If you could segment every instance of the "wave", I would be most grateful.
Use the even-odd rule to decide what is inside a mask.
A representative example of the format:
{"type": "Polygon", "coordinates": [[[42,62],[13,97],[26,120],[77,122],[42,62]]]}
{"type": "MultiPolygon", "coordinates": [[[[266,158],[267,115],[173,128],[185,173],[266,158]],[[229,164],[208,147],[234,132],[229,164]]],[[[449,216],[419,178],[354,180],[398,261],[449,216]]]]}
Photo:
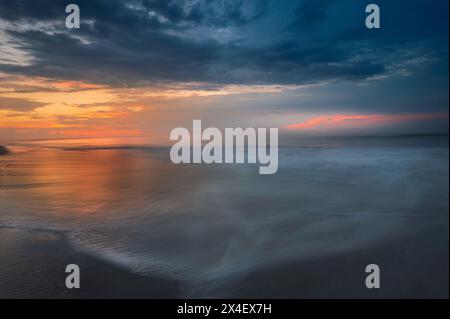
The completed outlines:
{"type": "Polygon", "coordinates": [[[9,222],[0,222],[0,229],[7,229],[22,230],[36,232],[42,232],[54,234],[58,235],[62,237],[66,237],[69,230],[56,225],[45,225],[45,226],[40,223],[29,223],[9,222]]]}

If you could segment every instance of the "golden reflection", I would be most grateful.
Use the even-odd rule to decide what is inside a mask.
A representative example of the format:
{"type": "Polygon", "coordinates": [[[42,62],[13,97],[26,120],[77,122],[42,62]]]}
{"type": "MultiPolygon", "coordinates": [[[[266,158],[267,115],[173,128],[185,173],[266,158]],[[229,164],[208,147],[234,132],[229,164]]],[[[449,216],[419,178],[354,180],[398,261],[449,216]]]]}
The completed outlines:
{"type": "MultiPolygon", "coordinates": [[[[8,167],[8,174],[0,175],[2,195],[7,196],[8,202],[16,207],[5,207],[5,211],[17,212],[24,211],[40,217],[49,215],[64,219],[93,218],[122,218],[126,215],[139,214],[145,213],[147,208],[157,206],[158,199],[169,197],[173,198],[187,190],[181,186],[177,186],[176,180],[180,178],[184,180],[190,180],[190,174],[197,174],[191,185],[202,180],[202,174],[188,170],[184,170],[171,164],[163,154],[143,149],[111,149],[99,147],[95,147],[91,149],[55,150],[38,150],[14,155],[8,159],[11,163],[8,167]]],[[[113,145],[118,141],[114,139],[103,140],[104,145],[113,145]]],[[[95,144],[99,145],[99,140],[95,140],[95,144]]],[[[47,145],[48,149],[55,146],[47,145]]]]}

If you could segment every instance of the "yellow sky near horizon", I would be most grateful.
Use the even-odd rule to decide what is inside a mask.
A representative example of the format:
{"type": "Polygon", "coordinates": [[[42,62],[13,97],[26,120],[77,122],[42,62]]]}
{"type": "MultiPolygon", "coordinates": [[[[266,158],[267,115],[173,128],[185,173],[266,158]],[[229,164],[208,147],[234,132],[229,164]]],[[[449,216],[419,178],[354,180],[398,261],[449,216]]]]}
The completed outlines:
{"type": "Polygon", "coordinates": [[[306,94],[307,87],[291,86],[258,86],[232,85],[209,89],[198,89],[203,86],[199,83],[148,87],[117,88],[96,84],[77,81],[57,81],[39,77],[33,78],[0,74],[0,140],[11,140],[31,138],[102,137],[121,137],[154,136],[160,139],[166,139],[167,132],[180,125],[188,125],[194,119],[204,117],[211,123],[220,127],[220,123],[229,123],[232,127],[251,126],[278,127],[285,130],[308,131],[316,131],[334,129],[359,128],[415,121],[432,121],[448,119],[448,113],[399,114],[395,115],[388,114],[320,113],[304,113],[291,111],[282,113],[260,109],[246,109],[244,104],[250,100],[263,100],[268,96],[281,96],[289,90],[295,91],[299,100],[306,94]],[[233,105],[223,106],[220,101],[230,97],[233,105]]]}
{"type": "MultiPolygon", "coordinates": [[[[162,107],[160,101],[175,100],[182,100],[184,109],[194,107],[188,99],[202,97],[207,98],[221,96],[262,93],[267,94],[276,93],[289,88],[276,86],[231,86],[218,88],[213,90],[197,89],[195,83],[181,87],[173,86],[159,87],[114,88],[106,86],[76,81],[54,81],[40,77],[34,78],[0,75],[0,129],[19,132],[21,136],[46,134],[50,136],[92,136],[96,137],[129,136],[152,134],[151,129],[146,131],[136,126],[135,119],[140,117],[139,113],[149,120],[148,127],[151,128],[152,124],[170,120],[177,122],[177,112],[170,112],[170,118],[163,115],[167,108],[167,102],[162,107]]],[[[186,117],[186,109],[178,113],[186,117]]]]}

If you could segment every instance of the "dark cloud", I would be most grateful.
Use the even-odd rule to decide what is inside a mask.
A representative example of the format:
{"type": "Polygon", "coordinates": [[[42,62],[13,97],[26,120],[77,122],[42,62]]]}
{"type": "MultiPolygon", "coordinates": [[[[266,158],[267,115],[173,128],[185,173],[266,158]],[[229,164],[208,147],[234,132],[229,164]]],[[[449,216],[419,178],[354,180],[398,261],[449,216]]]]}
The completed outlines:
{"type": "MultiPolygon", "coordinates": [[[[64,79],[82,80],[119,86],[133,86],[143,84],[191,82],[205,82],[217,84],[300,84],[330,81],[361,81],[390,74],[395,70],[398,62],[409,58],[404,54],[415,48],[424,48],[423,57],[437,64],[446,62],[448,55],[448,0],[436,0],[431,4],[424,0],[398,1],[378,1],[382,9],[382,29],[369,31],[364,27],[365,1],[323,0],[275,1],[263,0],[247,1],[219,0],[215,1],[197,0],[130,0],[126,1],[104,0],[80,0],[75,2],[80,6],[83,24],[81,30],[67,30],[64,26],[66,0],[37,1],[29,0],[0,0],[0,19],[29,26],[24,29],[9,30],[8,34],[19,48],[34,57],[30,66],[0,64],[0,72],[64,79]],[[46,25],[48,29],[31,29],[37,22],[46,25]],[[231,34],[231,40],[220,38],[225,29],[231,34]]],[[[412,61],[408,67],[415,68],[412,61]]]]}
{"type": "MultiPolygon", "coordinates": [[[[79,0],[74,1],[82,10],[83,19],[94,20],[100,25],[106,25],[133,28],[137,27],[145,29],[158,27],[167,28],[191,27],[201,25],[223,26],[240,25],[251,22],[265,13],[269,0],[255,0],[251,1],[239,0],[222,0],[216,1],[202,0],[96,0],[79,0]]],[[[65,7],[69,3],[65,0],[47,0],[43,2],[31,0],[1,0],[0,5],[0,17],[9,21],[29,20],[34,21],[52,21],[64,18],[65,7]]]]}
{"type": "Polygon", "coordinates": [[[297,24],[302,27],[309,26],[319,22],[325,19],[328,10],[330,6],[336,2],[336,0],[303,0],[299,5],[295,12],[294,24],[297,24]]]}

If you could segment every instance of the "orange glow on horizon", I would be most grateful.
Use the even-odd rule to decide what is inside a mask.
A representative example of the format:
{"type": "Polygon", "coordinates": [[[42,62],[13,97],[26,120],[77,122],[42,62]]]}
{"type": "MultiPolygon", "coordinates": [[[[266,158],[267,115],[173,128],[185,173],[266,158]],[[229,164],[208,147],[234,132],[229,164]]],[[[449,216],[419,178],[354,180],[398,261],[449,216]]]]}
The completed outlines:
{"type": "Polygon", "coordinates": [[[102,128],[100,129],[73,130],[55,131],[48,132],[52,135],[57,135],[69,137],[88,137],[97,138],[130,137],[138,137],[143,136],[143,131],[135,129],[130,130],[124,129],[118,129],[102,128]]]}
{"type": "MultiPolygon", "coordinates": [[[[133,137],[142,136],[142,131],[164,132],[196,116],[214,111],[206,110],[205,103],[211,103],[213,109],[214,105],[221,105],[221,97],[235,95],[240,97],[231,101],[236,104],[251,98],[245,94],[278,94],[298,87],[294,86],[246,85],[230,85],[209,90],[202,88],[202,83],[175,84],[163,86],[146,86],[134,88],[124,87],[117,88],[79,81],[67,81],[47,79],[42,77],[4,76],[0,73],[0,129],[10,139],[37,137],[41,138],[74,137],[133,137]]],[[[302,114],[298,123],[285,126],[288,130],[312,130],[342,128],[367,128],[397,123],[422,122],[440,120],[448,120],[448,113],[422,113],[420,114],[325,114],[308,117],[302,114]]],[[[285,114],[265,117],[263,125],[270,125],[274,123],[285,123],[285,114]]],[[[231,110],[230,116],[240,116],[231,110]]],[[[219,109],[220,114],[229,115],[224,111],[219,109]]],[[[158,135],[163,133],[151,133],[158,135]]]]}

